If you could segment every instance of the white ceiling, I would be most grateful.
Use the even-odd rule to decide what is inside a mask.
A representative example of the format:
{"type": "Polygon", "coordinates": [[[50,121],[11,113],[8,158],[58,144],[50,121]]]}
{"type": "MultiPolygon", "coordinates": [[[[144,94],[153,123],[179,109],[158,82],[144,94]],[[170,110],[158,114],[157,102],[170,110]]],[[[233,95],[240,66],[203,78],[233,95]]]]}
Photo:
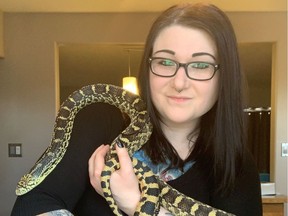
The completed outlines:
{"type": "MultiPolygon", "coordinates": [[[[177,3],[188,2],[193,2],[191,3],[199,2],[199,0],[136,0],[0,0],[0,9],[5,12],[156,12],[161,11],[170,6],[177,3]]],[[[203,0],[206,2],[213,3],[225,11],[287,11],[287,0],[203,0]]]]}

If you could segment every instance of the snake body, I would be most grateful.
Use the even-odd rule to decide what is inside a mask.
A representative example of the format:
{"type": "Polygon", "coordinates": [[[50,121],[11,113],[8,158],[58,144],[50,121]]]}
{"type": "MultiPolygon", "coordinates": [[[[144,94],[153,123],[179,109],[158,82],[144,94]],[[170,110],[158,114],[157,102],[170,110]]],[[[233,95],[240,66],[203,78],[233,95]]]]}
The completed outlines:
{"type": "Polygon", "coordinates": [[[116,137],[110,145],[110,149],[106,158],[104,169],[101,176],[101,185],[103,189],[104,196],[110,207],[115,215],[122,215],[121,211],[117,206],[110,189],[110,178],[112,173],[119,168],[119,162],[115,148],[118,141],[125,145],[132,160],[133,168],[138,179],[141,192],[141,198],[134,215],[155,215],[156,209],[162,206],[175,215],[224,216],[232,216],[232,214],[219,210],[186,196],[182,194],[154,175],[152,171],[144,164],[132,156],[134,152],[140,149],[142,145],[147,142],[152,132],[152,125],[149,120],[149,116],[145,104],[140,97],[113,85],[103,84],[95,84],[86,86],[72,93],[61,106],[57,115],[52,140],[50,144],[44,153],[31,169],[28,174],[24,175],[17,184],[16,191],[16,195],[22,195],[30,191],[42,182],[54,169],[64,156],[69,143],[76,114],[83,108],[90,104],[102,102],[115,106],[130,117],[130,125],[116,137]]]}

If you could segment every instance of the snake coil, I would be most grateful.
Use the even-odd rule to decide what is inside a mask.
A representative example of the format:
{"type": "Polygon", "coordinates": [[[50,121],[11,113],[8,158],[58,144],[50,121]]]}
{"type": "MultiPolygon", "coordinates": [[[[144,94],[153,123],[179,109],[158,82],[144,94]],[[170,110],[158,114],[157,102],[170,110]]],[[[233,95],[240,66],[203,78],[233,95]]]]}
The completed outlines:
{"type": "Polygon", "coordinates": [[[162,206],[173,214],[183,216],[187,215],[210,216],[233,216],[231,214],[202,203],[182,194],[154,175],[150,169],[143,163],[132,157],[133,153],[141,148],[141,146],[147,142],[152,132],[152,125],[150,122],[148,113],[145,104],[140,97],[113,85],[105,84],[95,84],[86,86],[74,92],[64,101],[60,108],[56,119],[52,141],[44,153],[31,169],[28,174],[24,175],[17,184],[16,191],[16,195],[22,195],[30,191],[42,182],[53,170],[62,159],[68,147],[76,114],[83,108],[93,103],[107,103],[116,107],[129,116],[131,120],[129,126],[116,137],[111,144],[109,152],[105,162],[105,166],[101,176],[101,185],[103,189],[104,196],[110,207],[115,215],[122,215],[121,211],[117,206],[110,189],[110,178],[112,173],[119,168],[119,161],[116,153],[115,146],[117,142],[121,142],[125,145],[132,160],[133,168],[138,179],[141,192],[141,198],[134,215],[155,215],[156,209],[162,206]]]}

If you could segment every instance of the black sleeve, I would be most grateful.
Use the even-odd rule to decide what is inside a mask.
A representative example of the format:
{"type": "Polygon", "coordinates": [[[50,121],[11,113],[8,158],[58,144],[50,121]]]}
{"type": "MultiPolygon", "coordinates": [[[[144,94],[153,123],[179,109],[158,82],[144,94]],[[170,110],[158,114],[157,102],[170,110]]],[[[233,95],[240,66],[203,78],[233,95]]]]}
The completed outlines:
{"type": "Polygon", "coordinates": [[[228,196],[223,196],[218,194],[212,197],[211,201],[211,205],[217,208],[222,209],[226,211],[234,214],[238,216],[262,216],[262,209],[261,190],[258,170],[257,169],[254,161],[251,154],[247,150],[245,157],[243,170],[237,178],[235,188],[233,192],[228,196]]]}
{"type": "Polygon", "coordinates": [[[68,148],[62,160],[57,166],[45,179],[42,183],[26,194],[18,197],[14,205],[11,216],[19,216],[34,215],[59,209],[66,209],[72,212],[87,190],[93,190],[89,183],[88,168],[88,160],[96,148],[102,144],[109,144],[124,128],[122,114],[116,107],[102,103],[97,103],[84,107],[76,116],[68,148]]]}

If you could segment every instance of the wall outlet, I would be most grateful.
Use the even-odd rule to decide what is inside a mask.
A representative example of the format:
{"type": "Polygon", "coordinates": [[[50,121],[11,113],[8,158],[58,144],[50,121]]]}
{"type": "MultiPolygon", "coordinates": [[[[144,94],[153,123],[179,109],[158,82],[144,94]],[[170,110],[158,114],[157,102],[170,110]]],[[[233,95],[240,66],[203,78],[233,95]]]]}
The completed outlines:
{"type": "Polygon", "coordinates": [[[284,157],[288,157],[288,143],[282,143],[281,146],[282,144],[281,151],[281,156],[284,157]]]}

